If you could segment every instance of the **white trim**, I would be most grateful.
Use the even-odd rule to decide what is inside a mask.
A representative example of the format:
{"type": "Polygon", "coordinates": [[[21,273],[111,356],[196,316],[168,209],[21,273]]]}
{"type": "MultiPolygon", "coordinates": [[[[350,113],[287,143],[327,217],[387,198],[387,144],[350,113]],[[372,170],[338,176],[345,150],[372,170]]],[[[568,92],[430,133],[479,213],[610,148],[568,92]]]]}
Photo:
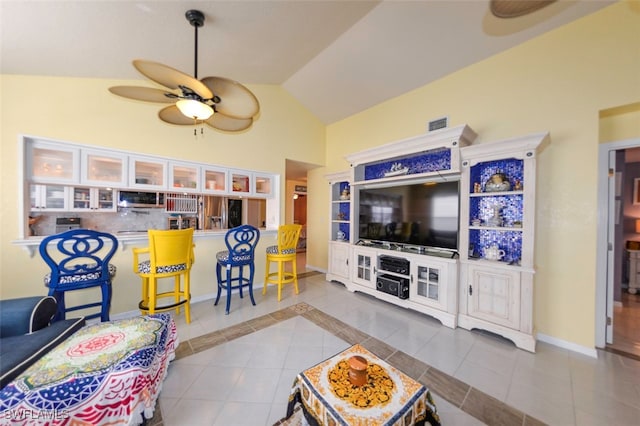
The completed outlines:
{"type": "Polygon", "coordinates": [[[539,333],[537,335],[537,340],[543,342],[565,349],[585,355],[594,358],[598,359],[598,353],[596,348],[591,348],[583,346],[570,342],[550,336],[539,333]]]}
{"type": "Polygon", "coordinates": [[[607,296],[607,247],[608,241],[607,237],[608,217],[608,156],[610,151],[635,147],[640,146],[640,139],[635,138],[625,140],[599,144],[598,149],[597,192],[597,225],[596,258],[595,313],[594,319],[595,323],[595,346],[603,349],[606,345],[606,336],[607,296]]]}

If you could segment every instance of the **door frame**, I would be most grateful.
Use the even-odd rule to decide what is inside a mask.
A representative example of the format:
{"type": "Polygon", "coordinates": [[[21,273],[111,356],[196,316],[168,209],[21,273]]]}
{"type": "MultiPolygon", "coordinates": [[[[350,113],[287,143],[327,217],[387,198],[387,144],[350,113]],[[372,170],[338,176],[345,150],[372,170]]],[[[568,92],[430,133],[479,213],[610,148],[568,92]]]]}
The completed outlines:
{"type": "Polygon", "coordinates": [[[609,243],[614,245],[615,241],[609,241],[609,225],[614,219],[609,212],[615,212],[615,205],[610,205],[613,198],[609,196],[611,180],[615,180],[615,174],[609,177],[609,160],[610,152],[624,149],[640,147],[640,137],[612,142],[599,144],[598,149],[597,196],[597,229],[596,252],[596,280],[595,309],[595,345],[599,348],[604,348],[608,340],[612,339],[613,325],[613,275],[612,271],[614,266],[609,255],[609,243]],[[607,316],[612,318],[611,325],[607,326],[607,316]]]}

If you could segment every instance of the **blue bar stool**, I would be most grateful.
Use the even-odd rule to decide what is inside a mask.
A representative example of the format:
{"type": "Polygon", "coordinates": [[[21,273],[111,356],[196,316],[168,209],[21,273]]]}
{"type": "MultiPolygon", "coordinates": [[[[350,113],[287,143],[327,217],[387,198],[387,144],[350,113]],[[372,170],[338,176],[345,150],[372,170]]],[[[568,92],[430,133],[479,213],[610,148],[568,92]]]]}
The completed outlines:
{"type": "Polygon", "coordinates": [[[248,287],[249,294],[252,304],[256,305],[253,294],[253,282],[255,269],[254,256],[256,246],[260,238],[260,231],[256,228],[250,225],[242,225],[231,229],[225,234],[225,242],[227,250],[218,252],[216,255],[217,296],[214,305],[218,304],[222,289],[226,289],[226,309],[225,313],[229,315],[231,295],[232,290],[238,289],[241,298],[243,298],[243,288],[248,287]],[[237,272],[237,276],[233,277],[234,268],[237,272]],[[226,271],[223,278],[222,271],[223,267],[226,271]],[[245,273],[245,268],[248,268],[248,277],[245,273]]]}
{"type": "Polygon", "coordinates": [[[96,307],[100,307],[100,312],[84,316],[88,319],[100,317],[102,322],[109,321],[109,313],[112,291],[112,280],[116,272],[116,267],[109,263],[118,248],[118,241],[112,234],[86,229],[74,229],[46,237],[41,242],[39,248],[40,254],[51,270],[44,278],[44,283],[49,289],[49,296],[53,296],[57,301],[57,313],[54,320],[66,319],[66,312],[96,307]],[[101,301],[82,304],[71,307],[67,307],[65,303],[65,292],[100,286],[101,292],[101,301]]]}

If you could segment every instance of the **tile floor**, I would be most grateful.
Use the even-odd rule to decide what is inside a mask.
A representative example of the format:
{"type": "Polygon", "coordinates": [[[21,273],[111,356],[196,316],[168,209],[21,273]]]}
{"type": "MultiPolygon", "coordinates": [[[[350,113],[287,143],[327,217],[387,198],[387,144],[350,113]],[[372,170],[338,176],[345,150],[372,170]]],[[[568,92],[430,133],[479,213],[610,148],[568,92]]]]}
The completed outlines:
{"type": "Polygon", "coordinates": [[[607,350],[621,354],[625,354],[630,357],[640,360],[640,294],[633,295],[623,291],[621,301],[621,306],[614,306],[613,335],[613,343],[607,346],[607,350]]]}
{"type": "Polygon", "coordinates": [[[536,355],[516,348],[511,342],[487,333],[447,328],[430,317],[386,303],[359,293],[349,293],[342,284],[325,282],[323,274],[311,273],[300,280],[300,295],[294,295],[291,287],[283,289],[283,301],[276,302],[276,288],[270,287],[265,297],[259,288],[255,294],[257,306],[252,306],[248,298],[233,297],[230,316],[224,315],[224,300],[215,308],[211,300],[192,304],[192,323],[186,326],[182,315],[175,317],[181,342],[160,396],[160,411],[150,423],[154,425],[271,425],[285,415],[288,394],[295,374],[357,342],[430,388],[433,394],[443,425],[510,424],[524,425],[545,423],[553,425],[637,425],[640,417],[640,361],[600,350],[596,359],[539,342],[536,355]]]}

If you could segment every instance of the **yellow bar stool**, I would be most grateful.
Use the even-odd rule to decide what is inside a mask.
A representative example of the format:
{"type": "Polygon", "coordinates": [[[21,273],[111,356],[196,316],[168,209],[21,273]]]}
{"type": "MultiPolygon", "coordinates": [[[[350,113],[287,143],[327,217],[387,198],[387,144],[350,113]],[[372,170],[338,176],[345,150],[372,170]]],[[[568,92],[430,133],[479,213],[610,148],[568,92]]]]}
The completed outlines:
{"type": "Polygon", "coordinates": [[[193,227],[181,230],[148,230],[149,247],[143,248],[133,248],[133,271],[142,278],[142,300],[139,304],[140,312],[150,314],[175,309],[177,314],[181,313],[179,308],[184,304],[186,324],[190,324],[190,271],[194,261],[193,227]],[[173,291],[158,292],[158,279],[174,277],[173,291]],[[158,306],[158,299],[171,298],[173,303],[158,306]],[[181,277],[183,277],[183,284],[181,287],[181,277]]]}
{"type": "Polygon", "coordinates": [[[274,284],[278,286],[278,302],[281,298],[282,288],[283,284],[293,282],[296,294],[299,293],[296,262],[296,250],[302,226],[298,224],[292,224],[288,225],[281,225],[278,230],[278,244],[266,248],[266,260],[265,277],[262,295],[266,294],[268,284],[274,284]],[[270,267],[272,262],[277,264],[277,272],[270,272],[270,267]],[[285,271],[286,262],[291,262],[291,272],[285,271]]]}

